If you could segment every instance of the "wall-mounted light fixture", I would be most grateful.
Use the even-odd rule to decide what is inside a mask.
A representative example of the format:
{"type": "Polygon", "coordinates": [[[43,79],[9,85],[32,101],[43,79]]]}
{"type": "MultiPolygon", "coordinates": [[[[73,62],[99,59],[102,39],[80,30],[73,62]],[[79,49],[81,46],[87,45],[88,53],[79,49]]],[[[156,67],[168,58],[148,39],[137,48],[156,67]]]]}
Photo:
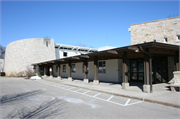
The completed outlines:
{"type": "Polygon", "coordinates": [[[136,46],[129,46],[128,49],[133,50],[136,52],[139,52],[139,48],[136,46]]]}

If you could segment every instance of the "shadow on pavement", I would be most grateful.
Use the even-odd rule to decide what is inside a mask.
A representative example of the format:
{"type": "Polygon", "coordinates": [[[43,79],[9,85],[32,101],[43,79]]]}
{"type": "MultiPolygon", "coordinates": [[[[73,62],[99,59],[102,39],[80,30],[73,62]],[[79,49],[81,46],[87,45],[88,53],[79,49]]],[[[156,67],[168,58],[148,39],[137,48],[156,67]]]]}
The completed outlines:
{"type": "Polygon", "coordinates": [[[28,97],[39,94],[43,92],[42,90],[36,90],[28,92],[18,94],[6,95],[5,95],[1,97],[0,98],[0,105],[8,104],[9,103],[21,101],[27,98],[28,97]]]}
{"type": "Polygon", "coordinates": [[[144,82],[137,82],[129,81],[129,85],[131,86],[135,86],[138,87],[142,92],[143,90],[143,88],[144,82]]]}
{"type": "Polygon", "coordinates": [[[15,109],[6,116],[6,118],[10,118],[27,119],[43,119],[48,117],[48,118],[52,117],[51,118],[58,116],[61,118],[68,118],[64,114],[66,111],[66,103],[68,102],[66,102],[61,99],[53,99],[55,100],[48,101],[43,103],[39,105],[36,106],[38,107],[23,107],[19,109],[15,109]]]}

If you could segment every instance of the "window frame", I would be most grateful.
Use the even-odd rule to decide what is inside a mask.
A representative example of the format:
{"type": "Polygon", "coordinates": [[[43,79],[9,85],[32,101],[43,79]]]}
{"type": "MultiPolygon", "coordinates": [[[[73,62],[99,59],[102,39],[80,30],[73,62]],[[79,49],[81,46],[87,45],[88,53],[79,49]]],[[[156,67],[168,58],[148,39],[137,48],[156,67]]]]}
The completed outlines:
{"type": "Polygon", "coordinates": [[[168,38],[166,36],[164,39],[165,44],[166,43],[168,42],[168,38]]]}
{"type": "Polygon", "coordinates": [[[68,56],[68,52],[63,52],[63,56],[66,57],[68,56]]]}
{"type": "Polygon", "coordinates": [[[177,35],[177,40],[180,41],[180,35],[177,35]]]}
{"type": "Polygon", "coordinates": [[[48,41],[46,41],[46,47],[48,47],[48,41]]]}
{"type": "Polygon", "coordinates": [[[102,60],[102,61],[98,61],[98,73],[101,73],[101,74],[106,74],[106,61],[102,60]],[[100,66],[100,65],[102,65],[100,66]],[[101,64],[100,64],[101,63],[101,64]]]}

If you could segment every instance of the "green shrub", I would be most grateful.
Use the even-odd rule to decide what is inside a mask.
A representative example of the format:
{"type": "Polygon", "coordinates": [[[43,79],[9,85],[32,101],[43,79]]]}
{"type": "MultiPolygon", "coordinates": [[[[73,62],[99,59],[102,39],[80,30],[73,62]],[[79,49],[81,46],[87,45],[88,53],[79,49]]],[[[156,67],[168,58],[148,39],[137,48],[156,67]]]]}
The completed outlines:
{"type": "Polygon", "coordinates": [[[0,76],[1,74],[1,76],[5,76],[5,72],[1,72],[0,76]]]}

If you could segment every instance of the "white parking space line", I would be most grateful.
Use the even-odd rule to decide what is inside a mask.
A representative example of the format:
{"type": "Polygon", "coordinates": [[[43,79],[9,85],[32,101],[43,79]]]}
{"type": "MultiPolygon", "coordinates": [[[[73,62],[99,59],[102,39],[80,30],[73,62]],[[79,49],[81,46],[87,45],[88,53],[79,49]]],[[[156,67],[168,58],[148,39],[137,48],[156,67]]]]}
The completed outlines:
{"type": "Polygon", "coordinates": [[[106,100],[108,101],[115,95],[113,95],[106,100]]]}
{"type": "Polygon", "coordinates": [[[137,102],[132,103],[125,105],[127,106],[140,103],[144,101],[139,101],[137,102]]]}
{"type": "Polygon", "coordinates": [[[77,87],[73,87],[68,89],[66,90],[69,90],[77,87]]]}
{"type": "Polygon", "coordinates": [[[94,97],[95,97],[101,94],[102,93],[99,93],[93,96],[94,97]]]}
{"type": "Polygon", "coordinates": [[[130,101],[130,99],[128,99],[125,104],[126,106],[130,101]]]}
{"type": "Polygon", "coordinates": [[[71,87],[63,84],[62,84],[60,85],[64,88],[66,88],[71,87]]]}
{"type": "Polygon", "coordinates": [[[80,90],[81,90],[83,89],[80,89],[73,91],[76,92],[80,90]]]}
{"type": "Polygon", "coordinates": [[[61,87],[66,88],[71,87],[69,86],[64,86],[64,85],[61,87]]]}
{"type": "Polygon", "coordinates": [[[92,90],[89,90],[83,93],[81,94],[85,94],[91,91],[92,90]]]}
{"type": "Polygon", "coordinates": [[[78,92],[76,91],[83,90],[81,88],[75,91],[69,89],[78,88],[76,87],[70,86],[68,87],[73,87],[68,89],[62,87],[61,84],[57,85],[58,84],[54,85],[54,83],[47,81],[40,80],[42,81],[35,80],[38,82],[53,86],[58,88],[62,88],[61,89],[70,91],[76,93],[90,97],[94,98],[108,102],[118,105],[123,106],[127,106],[140,103],[144,101],[140,101],[128,104],[129,103],[131,99],[128,99],[125,104],[123,104],[111,101],[109,100],[111,99],[115,96],[113,95],[107,99],[102,99],[104,98],[95,97],[97,96],[101,94],[103,93],[99,93],[93,96],[85,94],[87,93],[91,91],[92,90],[89,90],[83,93],[78,92]]]}
{"type": "Polygon", "coordinates": [[[83,94],[89,97],[91,97],[101,100],[112,103],[117,105],[126,106],[124,104],[116,103],[117,102],[108,101],[105,99],[100,98],[91,96],[92,95],[83,94]]]}

